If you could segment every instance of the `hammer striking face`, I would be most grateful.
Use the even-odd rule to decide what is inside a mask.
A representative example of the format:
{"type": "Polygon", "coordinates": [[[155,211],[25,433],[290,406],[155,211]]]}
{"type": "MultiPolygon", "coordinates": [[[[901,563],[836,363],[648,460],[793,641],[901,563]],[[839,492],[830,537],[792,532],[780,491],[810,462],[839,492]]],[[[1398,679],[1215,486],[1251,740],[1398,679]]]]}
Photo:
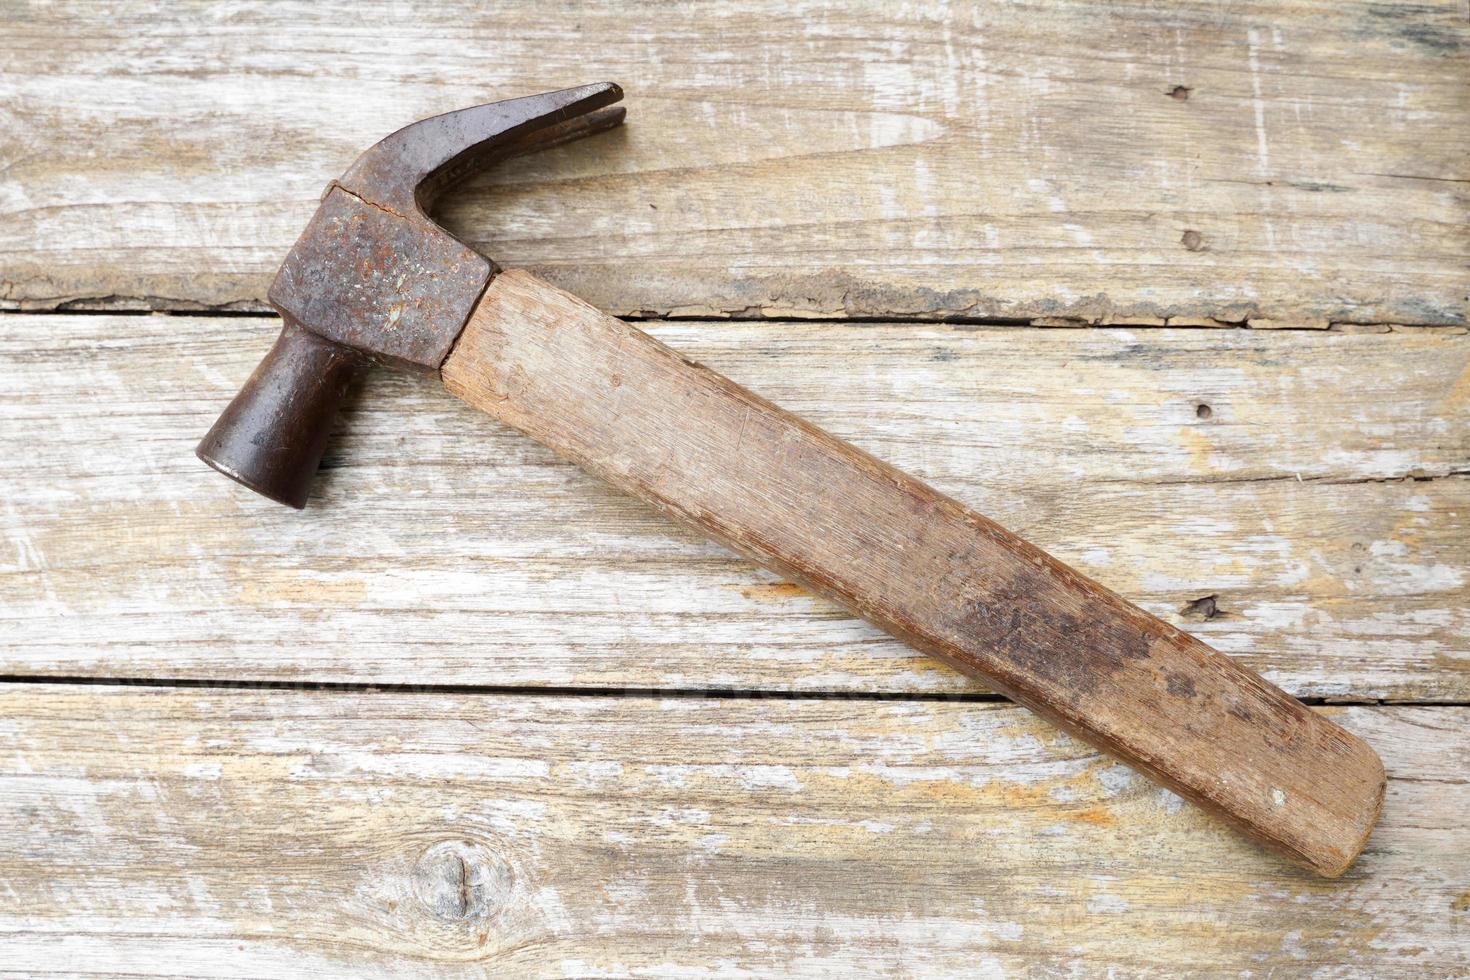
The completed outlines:
{"type": "Polygon", "coordinates": [[[602,84],[465,109],[410,125],[371,148],[329,187],[315,216],[284,262],[269,294],[285,323],[276,343],[198,448],[202,459],[243,484],[285,504],[302,507],[339,403],[355,371],[371,361],[438,373],[452,393],[664,512],[845,607],[914,646],[974,676],[1186,797],[1288,857],[1327,876],[1342,874],[1362,848],[1378,815],[1386,781],[1379,758],[1364,742],[1203,643],[1131,604],[979,514],[671,350],[647,335],[522,271],[503,272],[430,221],[425,212],[435,193],[474,167],[613,127],[622,121],[618,87],[602,84]]]}

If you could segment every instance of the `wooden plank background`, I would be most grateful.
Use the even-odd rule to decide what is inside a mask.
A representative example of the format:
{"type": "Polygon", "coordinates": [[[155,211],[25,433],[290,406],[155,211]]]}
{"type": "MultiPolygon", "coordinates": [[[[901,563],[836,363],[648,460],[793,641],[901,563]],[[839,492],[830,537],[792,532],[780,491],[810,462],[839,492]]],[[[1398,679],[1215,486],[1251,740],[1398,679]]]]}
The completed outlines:
{"type": "Polygon", "coordinates": [[[1333,716],[1380,749],[1392,776],[1381,825],[1350,877],[1333,883],[1287,867],[1167,793],[1009,705],[895,703],[867,700],[744,700],[143,690],[12,686],[0,703],[16,752],[0,755],[0,877],[11,886],[0,917],[9,970],[84,972],[100,950],[115,971],[168,976],[247,976],[342,972],[399,976],[544,973],[584,976],[760,972],[799,975],[1071,973],[1347,975],[1368,960],[1380,975],[1448,976],[1462,970],[1470,951],[1462,827],[1469,802],[1470,712],[1463,708],[1346,708],[1333,716]]]}
{"type": "MultiPolygon", "coordinates": [[[[277,323],[257,317],[91,316],[0,318],[1,478],[10,490],[0,524],[17,547],[0,576],[0,618],[15,636],[0,652],[0,673],[415,683],[428,679],[486,685],[946,692],[978,691],[980,686],[662,518],[469,409],[431,381],[381,371],[347,411],[328,466],[304,514],[270,505],[197,463],[191,448],[268,344],[277,323]]],[[[1379,334],[1295,331],[1016,328],[767,322],[645,324],[663,340],[936,485],[1305,697],[1470,701],[1470,336],[1437,331],[1379,334]]]]}
{"type": "Polygon", "coordinates": [[[304,976],[892,974],[1470,976],[1470,537],[1470,234],[1470,14],[1463,3],[795,3],[574,5],[368,3],[178,4],[10,3],[0,19],[0,860],[0,975],[304,976]],[[445,225],[507,265],[525,265],[964,501],[1313,702],[1380,750],[1391,776],[1382,825],[1345,879],[1323,883],[1258,851],[1171,796],[824,603],[667,523],[467,409],[428,380],[376,374],[353,397],[304,514],[261,502],[194,461],[191,447],[270,341],[265,286],[329,180],[385,131],[438,110],[603,79],[627,86],[626,130],[506,165],[445,200],[445,225]]]}
{"type": "Polygon", "coordinates": [[[526,265],[613,314],[1074,317],[1093,322],[1227,321],[1465,323],[1467,97],[1464,84],[1466,24],[1462,0],[1420,3],[1142,3],[1122,9],[1070,0],[1000,4],[759,2],[609,5],[294,2],[164,10],[145,0],[100,4],[22,4],[6,28],[0,76],[9,91],[0,141],[6,175],[0,296],[14,307],[262,308],[266,285],[327,183],[388,128],[467,104],[605,79],[626,83],[630,123],[625,133],[506,166],[447,203],[446,224],[508,265],[526,265]]]}

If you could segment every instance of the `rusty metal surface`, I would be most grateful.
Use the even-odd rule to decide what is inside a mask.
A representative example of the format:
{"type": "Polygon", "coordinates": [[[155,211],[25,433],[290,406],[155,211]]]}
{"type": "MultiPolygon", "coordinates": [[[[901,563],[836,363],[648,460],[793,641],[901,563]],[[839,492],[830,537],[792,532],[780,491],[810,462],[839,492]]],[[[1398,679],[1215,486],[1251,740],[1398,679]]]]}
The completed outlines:
{"type": "Polygon", "coordinates": [[[196,450],[202,460],[246,486],[289,506],[303,507],[341,399],[357,369],[370,361],[435,372],[445,360],[494,272],[493,262],[448,234],[426,214],[435,196],[457,179],[506,158],[553,146],[617,126],[623,119],[620,87],[609,82],[457,110],[408,125],[366,150],[324,194],[318,210],[285,259],[270,289],[269,299],[287,323],[278,340],[196,450]]]}
{"type": "Polygon", "coordinates": [[[491,261],[455,239],[417,210],[401,216],[367,203],[337,185],[332,187],[278,272],[268,296],[278,311],[323,337],[369,354],[374,360],[429,371],[436,370],[444,360],[491,276],[491,261]]]}
{"type": "Polygon", "coordinates": [[[337,183],[385,209],[404,214],[429,207],[437,193],[465,175],[513,154],[565,141],[555,136],[570,132],[570,139],[615,126],[622,121],[623,111],[597,112],[621,100],[621,88],[609,82],[471,107],[420,120],[384,138],[359,156],[337,183]]]}

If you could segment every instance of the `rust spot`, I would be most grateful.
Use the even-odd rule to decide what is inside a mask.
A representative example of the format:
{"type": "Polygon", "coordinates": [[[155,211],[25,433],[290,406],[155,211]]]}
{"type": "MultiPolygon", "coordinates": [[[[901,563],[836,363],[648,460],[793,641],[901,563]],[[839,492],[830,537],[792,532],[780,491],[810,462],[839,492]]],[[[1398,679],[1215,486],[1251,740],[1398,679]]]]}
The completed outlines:
{"type": "Polygon", "coordinates": [[[749,599],[781,601],[811,594],[797,583],[783,581],[781,582],[756,585],[741,589],[741,595],[749,599]]]}
{"type": "Polygon", "coordinates": [[[1076,821],[1102,827],[1110,827],[1116,824],[1116,818],[1102,806],[1094,806],[1073,814],[1072,818],[1076,821]]]}

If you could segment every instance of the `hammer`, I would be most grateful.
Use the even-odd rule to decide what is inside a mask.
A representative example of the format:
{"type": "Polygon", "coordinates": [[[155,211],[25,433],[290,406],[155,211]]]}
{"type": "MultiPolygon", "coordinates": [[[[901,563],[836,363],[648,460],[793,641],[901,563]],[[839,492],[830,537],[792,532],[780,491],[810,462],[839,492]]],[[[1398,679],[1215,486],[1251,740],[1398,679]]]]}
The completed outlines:
{"type": "Polygon", "coordinates": [[[1138,608],[994,522],[526,271],[503,271],[427,217],[435,196],[463,175],[501,160],[610,129],[623,122],[620,87],[604,83],[467,108],[415,122],[371,146],[324,192],[319,208],[286,257],[268,293],[284,324],[276,342],[197,448],[200,459],[252,490],[292,507],[303,507],[341,401],[357,371],[377,362],[438,375],[452,394],[675,519],[842,606],[911,645],[971,675],[1308,868],[1331,878],[1343,873],[1362,849],[1380,810],[1386,779],[1380,759],[1366,743],[1192,636],[1138,608]]]}

